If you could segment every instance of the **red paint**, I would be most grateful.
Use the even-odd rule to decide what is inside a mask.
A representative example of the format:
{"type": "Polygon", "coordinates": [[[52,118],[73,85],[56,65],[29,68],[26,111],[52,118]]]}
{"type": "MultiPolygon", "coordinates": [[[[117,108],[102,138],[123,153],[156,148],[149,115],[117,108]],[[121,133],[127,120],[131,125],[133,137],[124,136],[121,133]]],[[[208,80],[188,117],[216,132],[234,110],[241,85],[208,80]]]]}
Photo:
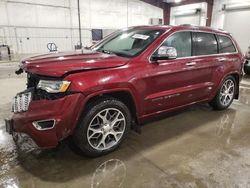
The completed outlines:
{"type": "Polygon", "coordinates": [[[69,72],[75,71],[92,69],[107,68],[118,67],[124,65],[129,59],[124,58],[113,55],[104,54],[99,52],[91,53],[86,53],[76,52],[72,53],[55,53],[39,56],[32,57],[25,60],[25,63],[22,64],[21,68],[30,72],[37,74],[48,76],[59,77],[69,72]]]}
{"type": "Polygon", "coordinates": [[[40,147],[52,148],[56,146],[60,140],[67,137],[71,134],[71,130],[75,127],[77,123],[81,113],[82,108],[76,108],[77,105],[83,105],[84,101],[84,95],[79,93],[77,94],[73,94],[57,100],[47,100],[31,101],[28,112],[16,113],[13,115],[14,129],[16,132],[20,132],[28,134],[36,143],[40,147]],[[50,130],[39,131],[34,128],[32,124],[32,121],[43,120],[46,119],[56,119],[56,127],[50,130]]]}
{"type": "Polygon", "coordinates": [[[99,53],[94,52],[85,54],[80,53],[62,54],[61,53],[30,58],[25,61],[22,66],[26,71],[41,75],[58,77],[72,82],[68,91],[76,93],[56,100],[46,100],[32,101],[27,112],[13,114],[14,126],[16,132],[24,132],[31,136],[40,147],[54,147],[63,139],[72,134],[79,120],[80,115],[84,109],[87,101],[95,96],[121,91],[130,94],[135,103],[137,118],[139,122],[143,122],[145,119],[160,113],[202,102],[209,102],[215,95],[225,77],[231,74],[235,74],[241,79],[242,75],[242,71],[243,56],[238,48],[239,52],[232,54],[219,54],[207,56],[201,56],[168,60],[163,60],[153,63],[148,60],[150,56],[163,41],[167,37],[174,32],[183,30],[211,32],[230,36],[225,32],[205,27],[179,26],[172,27],[168,26],[141,26],[144,27],[166,30],[163,34],[146,49],[143,53],[136,57],[132,58],[123,58],[118,56],[99,53]],[[39,131],[34,128],[31,123],[33,121],[54,118],[58,121],[55,128],[47,131],[39,131]],[[197,63],[195,66],[189,67],[185,64],[192,61],[197,63]],[[220,56],[224,58],[224,62],[219,61],[220,56]],[[74,73],[70,74],[73,71],[83,71],[74,73]]]}

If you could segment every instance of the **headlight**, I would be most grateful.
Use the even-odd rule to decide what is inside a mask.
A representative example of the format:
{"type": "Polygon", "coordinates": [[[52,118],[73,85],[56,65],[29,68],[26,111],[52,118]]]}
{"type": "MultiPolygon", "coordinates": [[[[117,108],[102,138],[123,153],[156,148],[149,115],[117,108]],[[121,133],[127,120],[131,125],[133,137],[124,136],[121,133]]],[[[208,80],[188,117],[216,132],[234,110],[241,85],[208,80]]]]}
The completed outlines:
{"type": "Polygon", "coordinates": [[[65,92],[68,88],[71,82],[69,81],[64,81],[44,80],[40,80],[37,86],[37,88],[47,91],[49,93],[54,93],[65,92]]]}

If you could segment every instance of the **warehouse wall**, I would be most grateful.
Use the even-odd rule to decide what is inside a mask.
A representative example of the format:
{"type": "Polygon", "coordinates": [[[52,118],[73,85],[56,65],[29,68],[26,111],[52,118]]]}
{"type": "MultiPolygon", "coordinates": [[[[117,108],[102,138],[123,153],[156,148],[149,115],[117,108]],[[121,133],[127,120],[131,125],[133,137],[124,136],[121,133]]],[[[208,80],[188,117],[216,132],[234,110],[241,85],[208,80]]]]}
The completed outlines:
{"type": "Polygon", "coordinates": [[[250,1],[248,0],[214,0],[214,5],[212,19],[212,24],[211,22],[212,27],[218,28],[226,30],[232,34],[239,44],[243,53],[247,50],[248,46],[250,46],[250,36],[248,32],[246,32],[250,30],[250,24],[249,20],[250,14],[250,7],[242,9],[238,8],[234,10],[227,10],[229,11],[222,10],[222,8],[224,4],[232,6],[237,5],[250,5],[250,1]]]}
{"type": "MultiPolygon", "coordinates": [[[[46,44],[49,42],[55,42],[59,48],[60,51],[70,50],[74,49],[74,45],[78,43],[78,33],[77,0],[0,0],[0,44],[4,43],[10,45],[14,53],[26,54],[27,53],[42,53],[47,52],[46,44]]],[[[113,30],[129,26],[145,24],[149,24],[150,18],[163,18],[163,11],[159,8],[137,0],[81,0],[81,20],[83,41],[83,45],[87,46],[92,44],[91,37],[91,29],[104,29],[113,30]]]]}
{"type": "Polygon", "coordinates": [[[212,21],[211,26],[217,28],[221,28],[222,30],[224,26],[225,12],[226,11],[222,11],[223,4],[239,4],[244,3],[242,4],[249,3],[250,3],[250,0],[240,0],[242,1],[236,0],[214,0],[214,4],[212,16],[212,21]]]}
{"type": "Polygon", "coordinates": [[[207,3],[205,2],[201,2],[203,3],[197,3],[185,5],[171,7],[170,20],[170,25],[178,25],[178,23],[176,23],[176,19],[182,17],[182,18],[184,22],[180,24],[191,24],[195,25],[206,26],[207,14],[207,3]],[[178,16],[177,18],[176,14],[180,14],[181,12],[185,13],[185,11],[195,10],[196,9],[201,9],[201,11],[199,15],[194,15],[196,14],[190,15],[178,16]],[[198,18],[198,22],[196,19],[194,20],[193,20],[196,16],[198,18]]]}

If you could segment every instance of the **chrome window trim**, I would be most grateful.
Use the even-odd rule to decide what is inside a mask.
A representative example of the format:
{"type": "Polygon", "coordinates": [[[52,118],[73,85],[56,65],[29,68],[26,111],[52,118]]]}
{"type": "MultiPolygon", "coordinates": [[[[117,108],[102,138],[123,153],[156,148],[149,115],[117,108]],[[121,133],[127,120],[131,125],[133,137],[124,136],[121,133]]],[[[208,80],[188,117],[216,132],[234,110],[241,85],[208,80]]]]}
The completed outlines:
{"type": "MultiPolygon", "coordinates": [[[[153,63],[153,61],[151,61],[151,58],[152,56],[167,39],[168,41],[168,38],[177,33],[182,32],[196,32],[207,33],[216,35],[220,35],[228,37],[232,42],[236,50],[236,52],[228,53],[230,52],[224,53],[219,53],[215,54],[203,55],[193,56],[181,57],[174,59],[171,60],[187,59],[196,58],[208,57],[212,56],[225,55],[238,54],[239,52],[237,47],[235,43],[230,34],[228,35],[229,34],[218,33],[209,31],[195,30],[178,30],[180,31],[176,31],[172,33],[159,44],[161,45],[158,45],[156,49],[148,56],[148,59],[149,63],[153,63]]],[[[218,41],[216,42],[219,44],[218,41]]],[[[162,61],[164,60],[159,60],[162,61]]],[[[217,46],[219,47],[219,45],[217,46]]]]}

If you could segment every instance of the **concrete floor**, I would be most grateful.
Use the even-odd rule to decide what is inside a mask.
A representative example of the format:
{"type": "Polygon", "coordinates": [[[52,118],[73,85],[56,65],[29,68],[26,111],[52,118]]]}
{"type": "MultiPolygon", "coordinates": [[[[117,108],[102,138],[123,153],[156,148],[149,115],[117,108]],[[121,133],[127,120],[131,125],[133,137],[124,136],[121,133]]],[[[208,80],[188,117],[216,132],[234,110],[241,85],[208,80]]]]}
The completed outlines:
{"type": "Polygon", "coordinates": [[[0,97],[0,187],[16,188],[21,187],[27,188],[68,187],[73,188],[94,187],[119,188],[117,187],[132,188],[189,187],[250,187],[250,147],[249,143],[250,139],[250,78],[245,77],[241,85],[239,101],[235,101],[229,109],[225,111],[214,111],[206,105],[197,105],[149,123],[144,126],[140,135],[131,131],[128,139],[123,143],[119,149],[108,155],[99,158],[91,159],[80,156],[71,150],[67,144],[65,144],[55,150],[45,151],[31,151],[24,145],[18,147],[14,145],[11,137],[5,133],[3,119],[10,115],[10,101],[16,92],[23,90],[25,86],[25,76],[17,77],[12,73],[16,68],[16,64],[2,64],[0,67],[0,84],[1,88],[0,97]]]}

